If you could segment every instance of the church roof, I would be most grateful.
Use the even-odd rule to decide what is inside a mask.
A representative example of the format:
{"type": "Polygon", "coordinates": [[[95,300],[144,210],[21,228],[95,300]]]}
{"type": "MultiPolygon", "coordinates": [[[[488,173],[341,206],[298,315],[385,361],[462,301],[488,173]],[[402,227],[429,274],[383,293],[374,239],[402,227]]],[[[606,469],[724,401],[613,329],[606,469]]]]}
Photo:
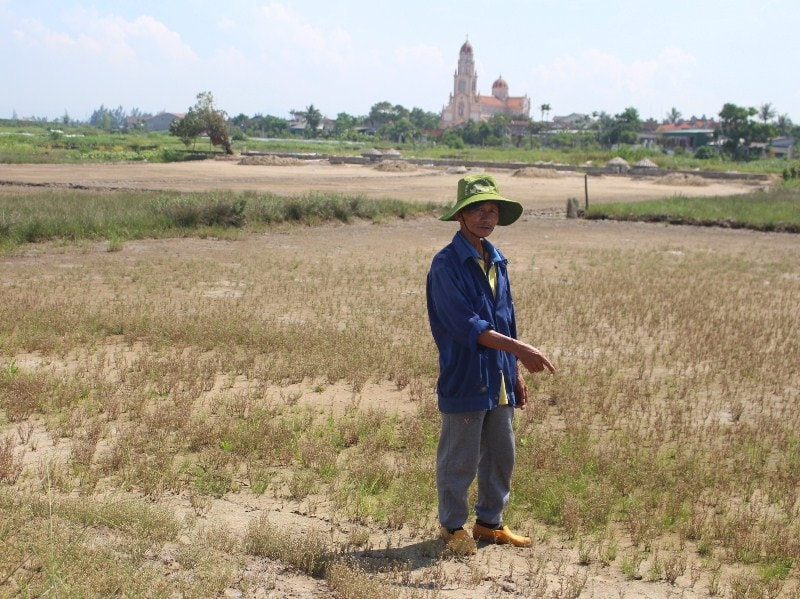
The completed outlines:
{"type": "Polygon", "coordinates": [[[481,105],[487,106],[491,106],[502,107],[506,106],[506,103],[499,99],[493,96],[480,96],[479,100],[481,105]]]}
{"type": "Polygon", "coordinates": [[[525,97],[509,97],[506,102],[493,96],[480,96],[479,99],[480,104],[484,106],[491,106],[500,108],[504,107],[510,110],[517,110],[522,111],[524,106],[525,97]]]}
{"type": "Polygon", "coordinates": [[[494,82],[492,86],[492,90],[499,88],[508,88],[508,83],[500,76],[494,82]]]}

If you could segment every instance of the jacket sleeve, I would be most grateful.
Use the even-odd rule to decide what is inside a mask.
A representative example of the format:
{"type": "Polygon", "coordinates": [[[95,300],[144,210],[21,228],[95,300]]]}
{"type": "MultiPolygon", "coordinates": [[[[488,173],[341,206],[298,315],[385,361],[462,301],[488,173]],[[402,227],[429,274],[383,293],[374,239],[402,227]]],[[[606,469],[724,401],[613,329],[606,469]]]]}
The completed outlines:
{"type": "Polygon", "coordinates": [[[481,317],[481,314],[491,314],[487,310],[487,299],[481,291],[476,291],[465,265],[458,264],[453,260],[449,260],[439,255],[433,262],[428,277],[428,299],[431,324],[434,329],[439,327],[455,341],[467,347],[474,347],[478,345],[477,338],[483,331],[493,327],[489,321],[481,317]]]}
{"type": "Polygon", "coordinates": [[[507,301],[510,313],[509,324],[509,336],[514,339],[518,339],[516,316],[516,313],[509,279],[508,276],[507,267],[504,263],[503,272],[503,276],[505,287],[505,292],[507,296],[507,301]]]}

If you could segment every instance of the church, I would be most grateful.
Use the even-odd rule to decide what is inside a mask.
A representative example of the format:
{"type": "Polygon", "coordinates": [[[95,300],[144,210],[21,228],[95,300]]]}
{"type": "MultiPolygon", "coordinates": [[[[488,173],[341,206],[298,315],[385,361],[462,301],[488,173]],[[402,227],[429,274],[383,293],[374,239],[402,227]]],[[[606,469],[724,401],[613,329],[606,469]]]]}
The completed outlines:
{"type": "Polygon", "coordinates": [[[454,86],[447,105],[443,109],[441,115],[441,128],[446,129],[467,123],[471,120],[478,122],[489,119],[496,114],[503,114],[513,118],[521,117],[527,119],[530,115],[530,99],[526,96],[509,96],[508,84],[501,76],[492,84],[492,96],[479,95],[477,91],[477,78],[472,44],[467,39],[460,49],[458,66],[454,76],[454,86]]]}

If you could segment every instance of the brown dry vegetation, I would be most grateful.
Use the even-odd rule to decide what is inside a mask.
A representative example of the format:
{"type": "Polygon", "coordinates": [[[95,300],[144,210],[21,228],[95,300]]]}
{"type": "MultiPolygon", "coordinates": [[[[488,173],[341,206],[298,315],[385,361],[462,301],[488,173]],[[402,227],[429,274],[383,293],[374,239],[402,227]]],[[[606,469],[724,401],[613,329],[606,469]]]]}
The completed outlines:
{"type": "MultiPolygon", "coordinates": [[[[30,245],[1,258],[0,465],[0,539],[0,595],[76,594],[90,581],[93,594],[138,596],[357,597],[796,597],[800,502],[799,324],[800,248],[794,235],[565,219],[560,214],[567,197],[583,197],[583,177],[519,177],[496,172],[502,193],[521,200],[528,211],[517,225],[496,231],[492,240],[508,254],[522,336],[544,349],[560,369],[555,377],[529,376],[535,401],[517,417],[519,459],[508,523],[537,539],[532,550],[484,546],[473,559],[454,559],[437,543],[431,451],[437,428],[434,389],[436,358],[425,320],[424,278],[432,254],[452,237],[452,224],[431,220],[286,229],[232,241],[207,239],[135,241],[109,252],[107,243],[30,245]]],[[[209,162],[195,165],[3,166],[1,193],[19,193],[20,183],[109,188],[256,189],[298,194],[313,190],[450,203],[458,176],[425,169],[405,172],[319,164],[265,167],[209,162]]],[[[589,181],[593,202],[662,197],[681,190],[653,181],[604,176],[589,181]]],[[[741,184],[713,183],[690,192],[716,195],[749,189],[741,184]]]]}

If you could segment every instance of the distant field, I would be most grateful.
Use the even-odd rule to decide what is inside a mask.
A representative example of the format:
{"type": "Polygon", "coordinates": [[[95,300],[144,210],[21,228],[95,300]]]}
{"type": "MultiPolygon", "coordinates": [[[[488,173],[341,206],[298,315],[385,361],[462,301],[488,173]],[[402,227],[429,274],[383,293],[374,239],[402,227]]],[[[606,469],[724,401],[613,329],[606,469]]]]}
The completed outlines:
{"type": "MultiPolygon", "coordinates": [[[[307,140],[296,137],[288,139],[264,139],[252,138],[233,142],[234,152],[259,151],[286,152],[334,155],[359,155],[367,149],[376,148],[382,150],[397,149],[406,157],[525,163],[557,163],[578,166],[590,164],[601,166],[613,158],[622,157],[632,164],[645,157],[664,169],[732,171],[779,174],[788,162],[775,159],[736,163],[716,158],[704,160],[696,159],[689,154],[667,154],[641,148],[600,149],[554,148],[527,149],[513,146],[489,147],[469,146],[458,150],[434,143],[397,143],[366,137],[353,141],[322,139],[307,140]]],[[[200,138],[188,148],[177,138],[165,132],[151,132],[113,133],[90,127],[73,127],[52,123],[31,123],[6,121],[0,122],[0,163],[67,163],[125,161],[173,162],[221,154],[221,150],[212,146],[207,138],[200,138]]]]}

